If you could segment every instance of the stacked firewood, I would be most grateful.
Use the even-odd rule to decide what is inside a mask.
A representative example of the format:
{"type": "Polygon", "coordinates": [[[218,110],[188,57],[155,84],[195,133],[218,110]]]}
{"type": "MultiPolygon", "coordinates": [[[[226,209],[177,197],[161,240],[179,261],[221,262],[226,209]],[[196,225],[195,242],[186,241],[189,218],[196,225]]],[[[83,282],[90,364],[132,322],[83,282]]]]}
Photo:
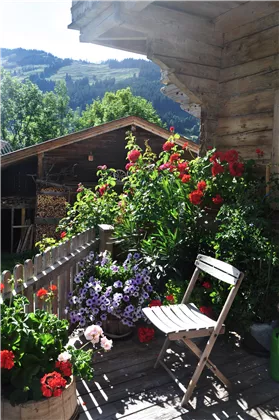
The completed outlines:
{"type": "Polygon", "coordinates": [[[68,194],[63,188],[53,187],[44,187],[39,190],[37,194],[36,221],[36,242],[40,241],[44,236],[49,237],[59,238],[59,233],[56,232],[56,230],[59,220],[60,219],[66,216],[67,194],[68,194]]]}

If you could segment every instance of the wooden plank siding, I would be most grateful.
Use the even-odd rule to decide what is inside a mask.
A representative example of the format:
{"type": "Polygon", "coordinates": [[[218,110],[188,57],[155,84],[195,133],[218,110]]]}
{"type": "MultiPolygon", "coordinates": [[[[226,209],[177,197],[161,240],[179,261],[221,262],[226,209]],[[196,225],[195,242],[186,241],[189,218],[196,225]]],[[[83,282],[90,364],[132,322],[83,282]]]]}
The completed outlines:
{"type": "Polygon", "coordinates": [[[278,21],[279,17],[278,11],[254,21],[243,24],[236,28],[228,27],[229,31],[224,34],[224,46],[221,64],[219,86],[219,92],[220,96],[216,134],[216,145],[224,150],[234,146],[241,154],[242,158],[256,158],[255,149],[260,147],[264,152],[263,164],[271,161],[274,120],[274,109],[275,91],[279,89],[279,28],[278,21]]]}

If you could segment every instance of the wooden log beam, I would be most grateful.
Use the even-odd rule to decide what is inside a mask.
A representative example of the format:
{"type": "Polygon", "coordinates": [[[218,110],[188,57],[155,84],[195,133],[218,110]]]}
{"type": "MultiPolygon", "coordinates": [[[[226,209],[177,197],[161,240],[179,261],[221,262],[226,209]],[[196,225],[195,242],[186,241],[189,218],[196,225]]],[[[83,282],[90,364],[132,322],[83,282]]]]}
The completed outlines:
{"type": "Polygon", "coordinates": [[[272,158],[273,172],[279,173],[279,121],[279,89],[275,91],[274,103],[273,124],[272,146],[272,158]]]}
{"type": "Polygon", "coordinates": [[[203,42],[217,49],[222,47],[223,43],[223,36],[221,32],[215,30],[215,26],[209,19],[193,14],[186,13],[157,5],[151,4],[140,13],[132,13],[126,9],[126,2],[122,2],[121,18],[125,27],[136,30],[142,31],[152,38],[159,38],[167,39],[171,38],[184,39],[189,39],[196,41],[203,42]]]}
{"type": "Polygon", "coordinates": [[[216,18],[215,23],[215,30],[223,32],[227,32],[231,31],[240,26],[245,25],[276,12],[279,10],[279,3],[275,1],[250,1],[237,7],[227,12],[216,18]]]}

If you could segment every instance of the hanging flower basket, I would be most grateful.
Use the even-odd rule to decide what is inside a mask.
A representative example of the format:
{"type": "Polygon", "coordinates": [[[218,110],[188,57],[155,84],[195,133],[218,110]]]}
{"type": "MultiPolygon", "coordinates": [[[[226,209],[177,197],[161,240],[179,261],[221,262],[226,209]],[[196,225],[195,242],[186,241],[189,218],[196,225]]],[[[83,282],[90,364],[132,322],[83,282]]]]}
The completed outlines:
{"type": "Polygon", "coordinates": [[[2,399],[1,404],[1,420],[36,420],[40,419],[49,420],[57,419],[62,420],[75,420],[78,416],[78,410],[76,391],[76,386],[75,379],[71,376],[71,382],[68,384],[59,397],[54,397],[43,399],[39,401],[30,401],[26,403],[14,406],[11,405],[9,401],[2,399]]]}

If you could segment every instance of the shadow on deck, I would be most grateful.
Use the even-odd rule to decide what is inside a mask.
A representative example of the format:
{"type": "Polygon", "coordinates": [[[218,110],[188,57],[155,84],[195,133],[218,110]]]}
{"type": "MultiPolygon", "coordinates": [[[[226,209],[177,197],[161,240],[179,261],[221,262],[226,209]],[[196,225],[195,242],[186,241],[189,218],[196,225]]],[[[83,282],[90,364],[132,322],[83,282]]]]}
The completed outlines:
{"type": "MultiPolygon", "coordinates": [[[[214,420],[279,419],[279,384],[271,379],[268,372],[268,359],[254,356],[249,354],[233,343],[227,343],[220,337],[211,355],[211,359],[232,382],[234,386],[234,391],[229,394],[225,388],[206,367],[194,392],[191,404],[195,409],[190,407],[180,408],[180,401],[183,393],[168,375],[162,367],[152,368],[163,342],[163,338],[159,337],[147,344],[140,344],[136,337],[126,341],[114,341],[114,346],[111,352],[96,357],[94,382],[78,381],[77,385],[80,408],[80,415],[79,420],[109,420],[118,419],[137,420],[141,419],[160,420],[214,420]]],[[[186,348],[173,344],[166,355],[167,365],[172,367],[182,383],[187,386],[198,360],[186,348]]]]}

